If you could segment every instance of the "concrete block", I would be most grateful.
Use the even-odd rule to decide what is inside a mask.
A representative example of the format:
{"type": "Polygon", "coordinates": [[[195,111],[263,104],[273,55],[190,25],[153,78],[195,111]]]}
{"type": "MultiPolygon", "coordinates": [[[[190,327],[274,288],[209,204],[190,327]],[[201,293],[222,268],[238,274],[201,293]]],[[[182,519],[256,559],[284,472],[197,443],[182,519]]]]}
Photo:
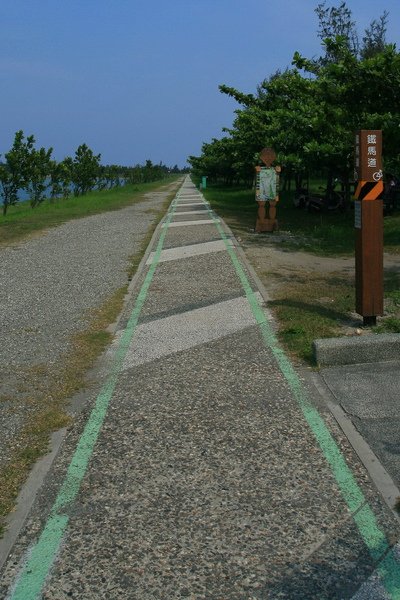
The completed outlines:
{"type": "Polygon", "coordinates": [[[374,334],[358,337],[327,338],[314,340],[312,346],[314,358],[318,366],[329,366],[351,364],[369,363],[394,360],[400,359],[400,334],[394,334],[374,334]]]}

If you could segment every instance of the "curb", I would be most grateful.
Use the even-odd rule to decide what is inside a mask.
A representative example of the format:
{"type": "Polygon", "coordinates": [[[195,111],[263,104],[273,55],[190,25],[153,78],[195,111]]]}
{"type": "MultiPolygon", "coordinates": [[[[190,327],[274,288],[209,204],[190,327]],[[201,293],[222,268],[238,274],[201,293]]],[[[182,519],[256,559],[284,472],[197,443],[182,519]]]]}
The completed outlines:
{"type": "Polygon", "coordinates": [[[316,363],[319,367],[335,366],[351,364],[369,363],[387,361],[400,360],[400,334],[395,333],[391,334],[374,334],[362,337],[340,338],[327,338],[314,340],[312,344],[313,355],[316,363]]]}

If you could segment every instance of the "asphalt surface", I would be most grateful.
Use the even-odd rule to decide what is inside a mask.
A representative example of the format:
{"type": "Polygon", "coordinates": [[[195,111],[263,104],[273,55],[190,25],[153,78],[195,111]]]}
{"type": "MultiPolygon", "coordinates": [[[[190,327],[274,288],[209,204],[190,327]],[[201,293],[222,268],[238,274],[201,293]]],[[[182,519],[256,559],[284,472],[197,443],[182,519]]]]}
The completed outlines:
{"type": "MultiPolygon", "coordinates": [[[[295,599],[377,599],[400,598],[399,522],[329,407],[350,402],[345,390],[356,366],[324,370],[322,376],[295,369],[279,347],[261,285],[224,223],[214,214],[187,178],[162,225],[158,229],[130,289],[129,298],[116,330],[114,344],[102,361],[99,391],[81,398],[82,408],[75,425],[65,436],[27,519],[1,572],[0,597],[14,600],[53,599],[208,599],[212,600],[295,599]]],[[[349,409],[376,427],[373,397],[365,410],[362,390],[349,409]]],[[[388,419],[396,412],[394,399],[388,419]]]]}

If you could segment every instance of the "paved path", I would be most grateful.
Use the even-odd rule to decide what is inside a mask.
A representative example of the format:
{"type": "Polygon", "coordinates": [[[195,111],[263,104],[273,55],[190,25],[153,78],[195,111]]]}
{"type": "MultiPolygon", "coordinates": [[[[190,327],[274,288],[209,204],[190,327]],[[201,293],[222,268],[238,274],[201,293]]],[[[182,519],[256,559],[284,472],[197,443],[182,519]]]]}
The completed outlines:
{"type": "Polygon", "coordinates": [[[68,433],[23,530],[3,570],[0,585],[0,595],[14,600],[53,599],[208,599],[212,600],[295,599],[375,599],[400,598],[399,523],[384,503],[321,399],[279,348],[258,282],[225,226],[211,211],[188,178],[155,236],[131,289],[131,294],[112,347],[104,360],[104,382],[96,398],[89,398],[78,425],[68,433]]]}
{"type": "Polygon", "coordinates": [[[0,468],[8,466],[18,448],[21,432],[29,421],[30,413],[35,406],[31,398],[41,397],[51,387],[62,385],[59,374],[66,355],[71,348],[70,339],[75,333],[86,329],[92,311],[98,308],[120,288],[127,284],[127,272],[131,256],[140,250],[144,239],[166,199],[176,186],[175,183],[144,195],[141,201],[121,210],[103,213],[72,221],[46,231],[35,237],[0,248],[0,329],[1,333],[0,358],[0,468]]]}

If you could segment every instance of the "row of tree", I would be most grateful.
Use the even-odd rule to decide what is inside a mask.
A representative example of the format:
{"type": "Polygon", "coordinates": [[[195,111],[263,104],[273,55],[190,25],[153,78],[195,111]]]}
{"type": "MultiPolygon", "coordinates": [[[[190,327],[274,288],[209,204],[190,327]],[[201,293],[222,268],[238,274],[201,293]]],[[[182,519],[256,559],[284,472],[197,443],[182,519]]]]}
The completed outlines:
{"type": "Polygon", "coordinates": [[[144,165],[138,165],[131,167],[126,167],[115,165],[100,165],[101,155],[95,153],[85,144],[80,145],[77,149],[73,158],[68,156],[60,162],[52,159],[53,148],[35,148],[35,139],[33,135],[26,137],[21,129],[16,133],[12,147],[4,156],[4,162],[0,164],[0,194],[3,205],[3,215],[7,214],[8,208],[18,202],[22,189],[28,194],[31,206],[35,208],[47,198],[53,201],[57,198],[66,198],[72,194],[76,196],[83,195],[94,189],[103,190],[118,186],[122,183],[144,183],[161,180],[171,173],[180,173],[177,165],[170,169],[161,163],[157,165],[153,164],[151,160],[147,160],[144,165]]]}
{"type": "Polygon", "coordinates": [[[354,132],[359,129],[383,129],[385,171],[400,175],[400,106],[398,98],[400,87],[400,56],[395,45],[386,43],[387,12],[371,23],[360,43],[350,10],[343,1],[338,7],[328,7],[320,3],[315,10],[319,20],[318,35],[322,41],[324,54],[317,59],[308,59],[295,52],[292,67],[282,72],[278,71],[258,85],[256,94],[246,94],[226,85],[220,85],[220,91],[234,98],[242,107],[235,111],[236,116],[231,128],[222,130],[228,135],[203,144],[201,157],[190,156],[189,160],[195,174],[206,175],[212,180],[222,179],[225,183],[244,182],[251,183],[260,150],[266,146],[273,146],[283,167],[283,175],[287,181],[294,178],[299,186],[305,174],[325,173],[328,187],[336,176],[347,182],[352,181],[354,170],[354,132]]]}

